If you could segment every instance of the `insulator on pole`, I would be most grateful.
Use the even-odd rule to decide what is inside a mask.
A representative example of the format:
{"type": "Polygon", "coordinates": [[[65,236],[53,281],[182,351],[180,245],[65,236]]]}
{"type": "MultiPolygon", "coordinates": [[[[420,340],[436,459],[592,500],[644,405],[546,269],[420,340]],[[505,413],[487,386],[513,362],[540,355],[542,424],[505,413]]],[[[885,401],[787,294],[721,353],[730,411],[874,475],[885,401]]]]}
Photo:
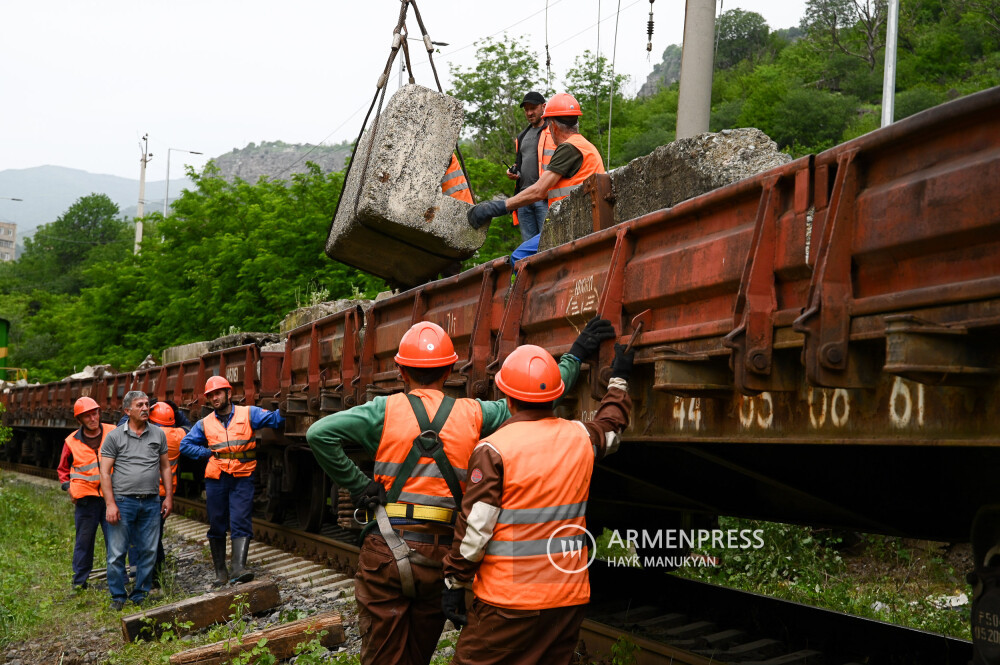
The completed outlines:
{"type": "Polygon", "coordinates": [[[650,0],[650,6],[649,19],[647,25],[647,32],[648,38],[646,50],[651,53],[652,47],[652,38],[654,30],[654,25],[653,4],[655,0],[650,0]]]}

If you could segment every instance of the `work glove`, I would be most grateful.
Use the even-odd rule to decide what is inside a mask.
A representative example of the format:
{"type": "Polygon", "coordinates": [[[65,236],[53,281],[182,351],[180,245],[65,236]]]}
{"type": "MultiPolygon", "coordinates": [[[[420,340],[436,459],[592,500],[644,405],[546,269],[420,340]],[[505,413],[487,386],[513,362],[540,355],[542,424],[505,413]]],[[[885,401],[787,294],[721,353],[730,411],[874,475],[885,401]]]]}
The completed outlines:
{"type": "Polygon", "coordinates": [[[62,483],[61,484],[61,489],[64,491],[68,491],[71,482],[67,481],[62,483]]]}
{"type": "Polygon", "coordinates": [[[602,341],[616,337],[615,329],[610,321],[596,316],[590,320],[574,342],[569,353],[583,361],[597,352],[602,341]]]}
{"type": "Polygon", "coordinates": [[[490,200],[475,205],[470,208],[467,213],[467,218],[469,223],[473,228],[478,229],[489,224],[493,218],[502,216],[507,214],[505,201],[501,200],[490,200]]]}
{"type": "Polygon", "coordinates": [[[442,611],[446,619],[450,619],[456,627],[464,627],[468,623],[466,611],[465,593],[465,589],[457,587],[455,588],[445,588],[442,592],[442,611]]]}
{"type": "Polygon", "coordinates": [[[615,355],[611,365],[612,372],[610,377],[628,380],[632,371],[634,362],[635,350],[630,350],[626,351],[626,346],[621,344],[615,344],[614,349],[615,355]]]}
{"type": "Polygon", "coordinates": [[[363,509],[370,513],[374,512],[377,506],[387,504],[387,499],[386,490],[382,483],[372,480],[368,484],[364,489],[357,493],[351,495],[352,502],[356,508],[363,509]]]}

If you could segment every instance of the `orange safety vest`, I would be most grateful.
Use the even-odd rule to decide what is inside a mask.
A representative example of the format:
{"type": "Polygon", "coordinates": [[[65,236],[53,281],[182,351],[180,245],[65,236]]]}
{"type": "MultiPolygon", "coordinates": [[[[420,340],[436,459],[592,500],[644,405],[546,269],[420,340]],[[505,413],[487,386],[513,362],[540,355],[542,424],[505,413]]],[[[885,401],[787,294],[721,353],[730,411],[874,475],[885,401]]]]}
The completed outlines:
{"type": "Polygon", "coordinates": [[[81,433],[79,429],[65,439],[65,444],[69,449],[73,458],[70,474],[69,494],[74,502],[79,499],[86,496],[102,496],[100,485],[100,448],[107,435],[115,429],[114,425],[104,423],[100,424],[102,429],[101,443],[96,451],[86,444],[76,435],[81,433]]]}
{"type": "MultiPolygon", "coordinates": [[[[540,133],[538,139],[537,152],[538,170],[539,176],[545,171],[549,170],[548,166],[557,146],[556,147],[547,124],[540,133]]],[[[516,210],[512,212],[513,220],[513,225],[518,226],[519,222],[516,210]]],[[[515,136],[515,154],[519,153],[519,140],[515,136]]]]}
{"type": "MultiPolygon", "coordinates": [[[[167,438],[168,456],[172,478],[173,492],[176,493],[177,487],[177,467],[180,454],[180,443],[186,434],[185,430],[179,427],[161,426],[167,438]]],[[[161,476],[159,492],[160,496],[165,496],[165,489],[161,476]]]]}
{"type": "Polygon", "coordinates": [[[250,424],[250,406],[233,406],[233,413],[228,426],[224,427],[214,412],[200,420],[210,449],[215,455],[207,462],[205,478],[219,479],[222,471],[236,477],[250,476],[256,468],[256,459],[248,460],[238,459],[239,454],[255,450],[256,444],[253,431],[250,424]]]}
{"type": "Polygon", "coordinates": [[[571,191],[583,183],[586,178],[595,173],[605,173],[602,157],[596,147],[579,134],[573,134],[566,141],[578,149],[583,156],[583,164],[576,174],[570,178],[562,177],[556,183],[548,192],[548,202],[550,206],[557,201],[569,195],[571,191]]]}
{"type": "Polygon", "coordinates": [[[441,182],[442,192],[458,200],[473,204],[473,202],[469,186],[457,157],[453,154],[451,158],[451,162],[441,182]]]}
{"type": "MultiPolygon", "coordinates": [[[[414,439],[422,433],[406,394],[398,393],[389,396],[386,402],[383,432],[375,457],[374,479],[390,490],[399,470],[412,448],[414,439]]],[[[482,409],[475,400],[463,398],[456,400],[448,419],[439,434],[446,455],[464,493],[466,484],[467,462],[480,437],[482,422],[482,409]]],[[[458,507],[435,461],[429,457],[420,457],[398,498],[398,502],[454,509],[458,507]]],[[[434,390],[416,389],[409,392],[421,400],[431,421],[443,401],[444,393],[434,390]]]]}
{"type": "Polygon", "coordinates": [[[589,602],[590,592],[587,564],[590,560],[589,539],[586,534],[585,514],[595,456],[594,447],[582,423],[552,417],[537,421],[523,421],[505,425],[480,445],[491,445],[503,460],[503,483],[500,512],[473,585],[475,597],[498,607],[532,610],[580,605],[589,602]]]}

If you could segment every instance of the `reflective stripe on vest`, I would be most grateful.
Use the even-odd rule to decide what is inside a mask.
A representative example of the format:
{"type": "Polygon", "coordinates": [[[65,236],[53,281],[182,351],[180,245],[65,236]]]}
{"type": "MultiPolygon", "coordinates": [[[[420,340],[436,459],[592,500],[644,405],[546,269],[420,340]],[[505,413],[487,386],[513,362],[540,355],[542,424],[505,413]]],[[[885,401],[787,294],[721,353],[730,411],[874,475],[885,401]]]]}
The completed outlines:
{"type": "Polygon", "coordinates": [[[565,140],[578,149],[583,157],[583,164],[576,174],[569,178],[561,177],[548,192],[548,202],[550,206],[557,201],[568,196],[571,191],[582,184],[586,178],[595,173],[605,173],[603,161],[597,148],[579,134],[574,134],[565,140]]]}
{"type": "Polygon", "coordinates": [[[441,181],[442,192],[454,198],[471,204],[473,203],[469,186],[457,157],[453,153],[449,167],[441,181]]]}
{"type": "Polygon", "coordinates": [[[544,130],[539,134],[538,153],[538,164],[539,176],[543,172],[549,170],[549,166],[552,156],[555,152],[556,146],[547,125],[544,130]]]}
{"type": "Polygon", "coordinates": [[[503,460],[503,484],[500,511],[473,585],[475,595],[485,602],[501,607],[516,609],[544,609],[577,605],[588,602],[590,594],[586,565],[590,560],[590,540],[586,533],[585,513],[594,463],[594,452],[589,435],[581,423],[554,418],[533,421],[521,421],[504,425],[483,444],[491,446],[503,460]]]}
{"type": "MultiPolygon", "coordinates": [[[[173,491],[176,493],[177,487],[177,470],[180,454],[180,442],[186,434],[185,429],[178,427],[174,427],[164,426],[160,428],[164,431],[167,440],[168,456],[171,471],[173,491]]],[[[159,492],[160,496],[165,496],[165,490],[161,477],[160,481],[159,492]]]]}
{"type": "MultiPolygon", "coordinates": [[[[382,436],[375,457],[374,479],[383,484],[387,491],[392,487],[395,477],[413,446],[413,441],[421,432],[412,408],[404,394],[393,394],[387,398],[382,436]]],[[[479,439],[482,420],[482,410],[476,400],[457,399],[447,420],[439,435],[444,447],[445,454],[459,480],[459,484],[464,492],[467,461],[479,439]]],[[[458,508],[436,463],[429,457],[421,457],[398,497],[398,502],[427,505],[445,508],[458,508]]],[[[443,393],[433,390],[417,389],[409,392],[421,400],[431,421],[441,404],[443,393]]]]}
{"type": "Polygon", "coordinates": [[[101,441],[96,451],[76,436],[81,430],[74,432],[65,439],[65,444],[70,450],[73,460],[69,475],[70,479],[69,494],[74,501],[86,496],[102,496],[100,485],[100,448],[107,434],[116,429],[114,425],[102,423],[101,441]]]}
{"type": "MultiPolygon", "coordinates": [[[[250,422],[250,406],[233,406],[233,413],[228,426],[225,428],[213,412],[200,421],[209,447],[214,453],[227,452],[238,452],[255,449],[256,444],[250,422]]],[[[222,471],[236,477],[245,477],[252,474],[256,467],[256,460],[245,461],[232,459],[222,459],[214,456],[208,460],[205,473],[206,478],[218,479],[222,471]]]]}

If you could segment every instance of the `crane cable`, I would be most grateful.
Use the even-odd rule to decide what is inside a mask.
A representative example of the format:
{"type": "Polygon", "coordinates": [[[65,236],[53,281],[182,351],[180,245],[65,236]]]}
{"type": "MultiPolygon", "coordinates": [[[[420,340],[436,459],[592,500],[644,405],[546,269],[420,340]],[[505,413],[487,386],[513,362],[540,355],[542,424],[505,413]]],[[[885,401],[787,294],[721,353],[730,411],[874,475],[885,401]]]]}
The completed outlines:
{"type": "MultiPolygon", "coordinates": [[[[601,73],[600,46],[601,0],[598,0],[597,6],[598,10],[597,23],[597,43],[595,59],[597,74],[597,80],[594,92],[594,96],[596,117],[596,129],[599,138],[601,126],[599,102],[600,94],[600,89],[602,81],[601,73]]],[[[605,159],[605,167],[608,166],[605,159]]]]}
{"type": "MultiPolygon", "coordinates": [[[[410,83],[414,83],[406,39],[406,16],[408,8],[412,5],[416,19],[420,28],[438,91],[444,94],[433,58],[434,47],[424,24],[415,0],[401,0],[399,17],[393,33],[393,41],[385,67],[377,82],[376,90],[354,145],[355,149],[345,171],[343,183],[331,223],[336,219],[354,162],[373,109],[378,106],[371,128],[371,138],[365,150],[360,181],[363,182],[366,175],[387,89],[387,83],[396,57],[400,49],[404,51],[410,83]]],[[[463,157],[458,145],[456,145],[456,152],[467,181],[469,180],[463,157]]],[[[353,203],[355,213],[360,201],[361,187],[359,187],[353,203]]],[[[469,181],[469,191],[475,202],[476,198],[469,181]]]]}
{"type": "Polygon", "coordinates": [[[549,49],[548,26],[548,16],[549,0],[546,0],[545,9],[545,41],[546,63],[546,94],[552,89],[551,58],[549,49]]]}

